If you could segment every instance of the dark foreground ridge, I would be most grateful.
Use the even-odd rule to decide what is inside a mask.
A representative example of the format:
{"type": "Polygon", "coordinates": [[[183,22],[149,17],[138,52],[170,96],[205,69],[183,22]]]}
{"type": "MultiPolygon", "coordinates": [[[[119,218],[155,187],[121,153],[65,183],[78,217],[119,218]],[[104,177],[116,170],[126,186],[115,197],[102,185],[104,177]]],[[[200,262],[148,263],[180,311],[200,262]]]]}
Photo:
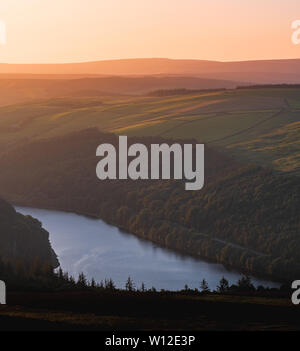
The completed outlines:
{"type": "Polygon", "coordinates": [[[289,299],[241,295],[224,295],[212,294],[196,295],[188,292],[176,293],[144,293],[119,291],[112,293],[76,292],[39,293],[35,292],[27,293],[19,292],[8,294],[9,305],[0,307],[0,330],[100,330],[104,331],[137,330],[299,330],[297,306],[292,306],[289,299]]]}

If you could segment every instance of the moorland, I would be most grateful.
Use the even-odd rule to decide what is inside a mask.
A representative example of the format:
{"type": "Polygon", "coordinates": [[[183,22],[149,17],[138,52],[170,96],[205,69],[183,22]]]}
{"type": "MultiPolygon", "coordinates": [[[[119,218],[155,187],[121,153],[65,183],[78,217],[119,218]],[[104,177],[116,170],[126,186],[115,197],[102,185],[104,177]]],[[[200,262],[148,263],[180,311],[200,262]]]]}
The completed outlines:
{"type": "MultiPolygon", "coordinates": [[[[38,81],[17,79],[1,81],[2,90],[12,97],[10,101],[4,96],[0,112],[0,196],[15,204],[69,211],[99,217],[131,233],[164,247],[221,263],[244,272],[271,278],[289,285],[290,281],[299,278],[300,269],[299,252],[300,247],[299,224],[300,119],[300,86],[294,85],[238,86],[242,79],[236,79],[224,87],[222,81],[210,86],[201,82],[185,85],[186,79],[182,77],[173,84],[156,84],[158,78],[124,78],[124,88],[118,89],[120,78],[109,78],[111,90],[106,77],[38,81]],[[200,192],[186,192],[181,181],[158,182],[122,181],[101,183],[96,177],[96,149],[99,144],[107,142],[117,145],[117,135],[128,135],[130,142],[154,143],[193,142],[205,143],[205,186],[200,192]]],[[[238,328],[238,321],[247,314],[250,320],[240,328],[262,328],[276,324],[276,329],[294,327],[293,307],[277,307],[286,299],[270,302],[270,296],[255,303],[255,297],[239,298],[209,297],[226,310],[238,311],[231,329],[238,328]],[[267,322],[256,319],[264,311],[271,311],[272,319],[267,322]],[[265,307],[274,302],[276,307],[265,307]],[[258,312],[251,317],[250,310],[258,312]]],[[[35,326],[36,312],[50,325],[62,327],[70,315],[69,311],[64,314],[60,308],[68,299],[74,299],[71,310],[77,308],[80,292],[58,293],[51,307],[46,307],[52,298],[43,294],[35,299],[42,302],[37,306],[32,298],[19,291],[10,296],[15,305],[22,305],[21,312],[8,308],[1,318],[23,322],[27,317],[35,326]],[[47,322],[51,315],[58,318],[47,322]]],[[[202,329],[206,326],[225,328],[229,321],[220,321],[221,314],[215,313],[213,321],[205,318],[193,327],[202,329]]],[[[181,305],[198,304],[196,310],[211,309],[212,303],[189,296],[181,305]]],[[[37,221],[16,215],[20,222],[44,233],[37,221]]],[[[104,322],[100,317],[98,326],[119,324],[115,317],[104,322]]],[[[182,296],[168,300],[168,304],[178,304],[182,296]]],[[[121,321],[119,326],[130,325],[125,311],[126,321],[121,321]]],[[[163,297],[159,295],[155,299],[158,307],[163,297]]],[[[162,324],[172,326],[165,321],[168,311],[161,320],[162,324]]],[[[129,298],[136,301],[140,298],[135,295],[129,298]]],[[[85,305],[76,318],[80,319],[85,305]]]]}

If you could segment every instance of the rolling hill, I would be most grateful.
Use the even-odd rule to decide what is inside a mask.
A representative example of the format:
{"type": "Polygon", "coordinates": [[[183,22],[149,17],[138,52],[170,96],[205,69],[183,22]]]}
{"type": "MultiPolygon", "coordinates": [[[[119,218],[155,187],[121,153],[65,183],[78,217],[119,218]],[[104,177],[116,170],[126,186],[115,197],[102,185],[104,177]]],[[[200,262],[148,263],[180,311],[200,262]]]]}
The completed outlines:
{"type": "Polygon", "coordinates": [[[197,92],[183,95],[161,96],[116,96],[102,95],[98,97],[70,97],[49,99],[23,104],[13,105],[0,108],[0,145],[3,151],[19,144],[38,139],[55,137],[88,128],[95,127],[102,131],[132,136],[160,136],[168,138],[193,138],[201,142],[210,143],[221,149],[234,155],[242,160],[246,160],[281,171],[292,172],[299,175],[299,110],[300,87],[263,87],[256,89],[241,89],[207,92],[197,92]]]}
{"type": "Polygon", "coordinates": [[[113,76],[86,78],[74,76],[71,79],[61,78],[42,79],[31,75],[26,78],[12,78],[0,79],[0,106],[4,106],[19,103],[29,102],[38,99],[43,99],[67,97],[96,97],[108,95],[141,95],[157,89],[175,89],[179,88],[196,89],[209,89],[234,88],[239,85],[243,85],[245,83],[223,80],[181,76],[165,77],[156,76],[134,77],[117,77],[113,76]]]}
{"type": "Polygon", "coordinates": [[[0,64],[0,74],[56,74],[111,75],[120,76],[151,75],[172,75],[199,76],[207,78],[220,79],[261,83],[300,83],[300,59],[248,61],[234,62],[206,61],[202,60],[175,60],[163,58],[147,58],[145,59],[135,59],[113,60],[91,62],[60,64],[0,64]]]}
{"type": "Polygon", "coordinates": [[[0,145],[2,152],[0,156],[0,194],[19,204],[65,210],[98,216],[158,245],[221,262],[232,267],[282,280],[295,278],[300,270],[298,254],[300,242],[299,237],[299,141],[300,86],[269,86],[211,91],[184,92],[180,94],[161,93],[132,96],[109,95],[78,97],[72,96],[40,100],[0,108],[0,145]],[[135,140],[144,142],[171,140],[182,141],[188,139],[206,143],[206,181],[204,189],[197,193],[185,192],[179,183],[163,183],[116,182],[112,184],[103,184],[96,179],[95,170],[97,160],[95,156],[96,147],[103,142],[115,142],[117,134],[130,136],[135,140]]]}

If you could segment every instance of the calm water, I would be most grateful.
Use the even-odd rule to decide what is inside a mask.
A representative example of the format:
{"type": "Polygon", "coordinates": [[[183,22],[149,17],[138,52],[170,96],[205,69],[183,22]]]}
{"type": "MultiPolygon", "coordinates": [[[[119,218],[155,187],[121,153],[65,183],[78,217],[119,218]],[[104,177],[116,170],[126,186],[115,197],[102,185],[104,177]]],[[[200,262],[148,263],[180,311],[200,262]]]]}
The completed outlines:
{"type": "MultiPolygon", "coordinates": [[[[168,250],[157,247],[153,244],[139,239],[132,235],[121,232],[118,228],[107,224],[101,220],[88,218],[74,214],[54,211],[17,207],[16,210],[24,214],[29,214],[38,219],[43,223],[44,228],[50,232],[50,240],[53,248],[57,254],[63,270],[77,277],[80,272],[84,272],[90,280],[93,276],[98,283],[106,278],[112,278],[118,287],[124,287],[126,280],[130,274],[138,288],[143,281],[148,289],[154,286],[158,289],[166,289],[173,290],[182,289],[186,283],[191,288],[198,288],[201,280],[205,277],[211,289],[215,289],[223,275],[233,284],[241,275],[236,272],[227,270],[223,265],[211,263],[189,257],[183,256],[168,250]]],[[[253,278],[255,285],[261,284],[265,286],[276,287],[278,284],[253,278]]]]}

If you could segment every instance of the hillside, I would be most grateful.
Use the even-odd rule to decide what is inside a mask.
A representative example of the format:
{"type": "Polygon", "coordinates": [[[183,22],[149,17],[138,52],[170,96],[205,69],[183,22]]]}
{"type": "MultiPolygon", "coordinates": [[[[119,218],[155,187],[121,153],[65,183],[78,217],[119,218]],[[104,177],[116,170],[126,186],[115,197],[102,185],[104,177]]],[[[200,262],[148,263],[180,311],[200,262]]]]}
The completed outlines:
{"type": "Polygon", "coordinates": [[[94,215],[116,224],[130,232],[163,246],[220,262],[232,267],[282,280],[295,278],[299,272],[299,197],[299,107],[300,90],[298,86],[271,87],[260,87],[219,91],[194,92],[173,94],[169,91],[155,95],[83,97],[66,97],[4,107],[0,107],[0,145],[2,152],[0,159],[0,194],[16,203],[38,207],[45,207],[94,215]],[[204,189],[197,193],[185,192],[179,182],[117,182],[104,184],[97,180],[95,173],[96,162],[95,151],[100,142],[116,142],[115,136],[110,133],[132,136],[133,140],[145,142],[181,141],[189,139],[206,143],[206,177],[204,189]]]}
{"type": "MultiPolygon", "coordinates": [[[[0,198],[0,260],[1,264],[9,264],[13,269],[13,270],[21,268],[24,274],[30,274],[31,271],[39,266],[40,270],[43,267],[58,267],[58,261],[54,252],[51,247],[49,240],[49,233],[44,229],[39,221],[29,216],[25,216],[18,213],[14,210],[14,208],[5,201],[0,198]]],[[[5,271],[3,273],[3,265],[0,268],[0,278],[4,279],[5,271]]]]}
{"type": "MultiPolygon", "coordinates": [[[[229,266],[259,275],[267,276],[279,281],[295,280],[300,271],[299,251],[300,246],[298,209],[300,205],[298,195],[300,191],[298,177],[287,175],[279,175],[267,169],[235,161],[211,147],[206,145],[205,186],[201,191],[189,192],[185,191],[182,182],[164,181],[100,181],[96,178],[95,170],[98,159],[95,155],[96,147],[102,143],[118,143],[115,135],[101,133],[95,129],[88,130],[44,140],[37,140],[9,150],[0,157],[0,193],[15,202],[24,205],[62,210],[97,216],[117,225],[129,232],[165,247],[189,254],[217,261],[229,266]]],[[[147,144],[169,142],[163,138],[155,137],[142,138],[132,137],[129,143],[140,142],[147,144]]]]}
{"type": "Polygon", "coordinates": [[[267,166],[280,171],[291,172],[299,175],[299,127],[299,107],[300,91],[299,87],[263,87],[258,89],[239,89],[210,92],[198,92],[181,95],[159,96],[127,96],[71,97],[59,98],[5,107],[0,107],[0,146],[4,151],[19,144],[43,138],[49,138],[85,129],[89,127],[95,127],[102,131],[132,136],[161,136],[165,138],[193,138],[201,142],[212,144],[216,147],[233,155],[241,160],[256,163],[263,166],[267,166]]]}
{"type": "Polygon", "coordinates": [[[174,60],[163,58],[146,58],[144,59],[134,59],[112,60],[91,62],[60,64],[0,64],[0,74],[55,74],[116,75],[120,76],[145,75],[172,75],[199,76],[207,78],[262,83],[300,83],[300,60],[298,59],[248,61],[234,62],[206,61],[202,60],[174,60]]]}
{"type": "Polygon", "coordinates": [[[162,89],[175,89],[179,88],[198,89],[207,89],[234,88],[239,85],[243,85],[243,82],[217,79],[177,76],[164,77],[156,76],[134,77],[119,77],[113,76],[86,78],[71,77],[71,79],[63,78],[52,78],[44,79],[30,76],[26,78],[14,78],[7,75],[5,79],[0,79],[0,106],[5,106],[25,102],[30,102],[39,99],[43,99],[69,97],[76,97],[80,98],[91,97],[98,97],[110,95],[126,95],[130,94],[139,95],[147,93],[153,90],[162,89]]]}

